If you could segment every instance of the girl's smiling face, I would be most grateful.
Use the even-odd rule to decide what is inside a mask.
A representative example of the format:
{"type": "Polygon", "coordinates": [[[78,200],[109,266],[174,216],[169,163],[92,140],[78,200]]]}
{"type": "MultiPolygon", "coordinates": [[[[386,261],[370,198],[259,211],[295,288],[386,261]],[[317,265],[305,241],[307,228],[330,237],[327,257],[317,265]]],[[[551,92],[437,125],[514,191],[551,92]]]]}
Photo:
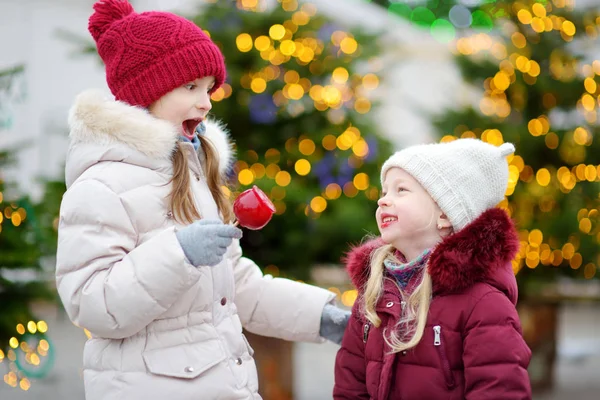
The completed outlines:
{"type": "Polygon", "coordinates": [[[395,166],[386,173],[382,187],[382,196],[378,201],[378,208],[376,212],[376,216],[378,227],[384,242],[391,244],[402,253],[409,260],[417,256],[423,251],[434,246],[441,240],[438,224],[446,228],[449,222],[443,214],[439,207],[424,188],[409,173],[395,166]]]}
{"type": "Polygon", "coordinates": [[[181,135],[188,137],[190,140],[195,134],[195,129],[206,117],[212,106],[210,96],[210,92],[214,84],[214,77],[209,76],[197,79],[173,90],[163,96],[149,107],[150,113],[156,117],[170,122],[177,126],[181,127],[181,135]]]}

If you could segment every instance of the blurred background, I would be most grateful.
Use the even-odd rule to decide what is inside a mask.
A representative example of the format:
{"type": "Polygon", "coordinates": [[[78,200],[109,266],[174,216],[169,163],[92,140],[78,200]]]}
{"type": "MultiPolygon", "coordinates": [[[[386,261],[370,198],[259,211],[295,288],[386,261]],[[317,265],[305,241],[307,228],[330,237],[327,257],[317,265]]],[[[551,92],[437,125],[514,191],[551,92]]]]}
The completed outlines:
{"type": "MultiPolygon", "coordinates": [[[[276,204],[277,214],[262,231],[244,231],[243,248],[266,273],[313,283],[337,292],[339,303],[350,308],[357,296],[339,262],[345,250],[368,234],[377,232],[374,216],[379,190],[379,168],[393,151],[412,144],[475,137],[494,144],[514,142],[518,151],[510,159],[510,186],[501,205],[511,213],[519,229],[522,250],[512,264],[520,287],[519,311],[526,340],[534,352],[529,372],[536,400],[597,399],[600,386],[597,372],[600,366],[600,282],[597,271],[600,264],[600,145],[598,111],[600,104],[600,5],[598,0],[409,0],[405,1],[371,0],[130,0],[137,11],[168,10],[187,16],[205,29],[224,52],[228,68],[228,82],[213,94],[213,116],[226,123],[237,146],[238,159],[231,177],[231,198],[255,184],[264,190],[276,204]]],[[[83,399],[81,360],[87,332],[70,324],[56,295],[54,285],[57,215],[64,188],[63,171],[68,139],[67,115],[76,94],[93,86],[107,91],[103,68],[86,28],[94,0],[0,0],[0,377],[0,399],[83,399]]],[[[331,399],[336,345],[296,344],[249,335],[259,367],[261,393],[265,399],[331,399]]]]}

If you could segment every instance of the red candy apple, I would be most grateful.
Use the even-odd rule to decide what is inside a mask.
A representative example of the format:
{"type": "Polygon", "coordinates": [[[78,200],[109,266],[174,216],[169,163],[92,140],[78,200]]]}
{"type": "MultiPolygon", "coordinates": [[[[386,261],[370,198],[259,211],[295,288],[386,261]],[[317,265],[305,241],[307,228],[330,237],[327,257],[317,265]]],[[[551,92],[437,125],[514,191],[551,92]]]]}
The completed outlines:
{"type": "Polygon", "coordinates": [[[237,220],[241,226],[245,227],[252,230],[257,230],[263,228],[270,220],[273,214],[276,210],[273,204],[262,190],[255,185],[252,188],[245,191],[240,194],[235,201],[233,207],[237,220]]]}

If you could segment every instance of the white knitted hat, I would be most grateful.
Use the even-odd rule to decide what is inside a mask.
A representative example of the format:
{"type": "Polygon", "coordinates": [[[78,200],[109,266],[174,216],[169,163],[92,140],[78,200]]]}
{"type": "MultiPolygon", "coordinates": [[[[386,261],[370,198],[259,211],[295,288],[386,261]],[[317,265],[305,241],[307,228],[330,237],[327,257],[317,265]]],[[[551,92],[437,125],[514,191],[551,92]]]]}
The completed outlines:
{"type": "Polygon", "coordinates": [[[487,210],[494,207],[503,200],[508,184],[508,165],[505,157],[515,152],[515,146],[510,143],[505,143],[498,147],[476,139],[460,139],[450,142],[412,146],[395,153],[384,163],[381,173],[382,184],[388,170],[393,167],[399,167],[415,178],[428,192],[449,219],[455,231],[459,231],[487,210]]]}

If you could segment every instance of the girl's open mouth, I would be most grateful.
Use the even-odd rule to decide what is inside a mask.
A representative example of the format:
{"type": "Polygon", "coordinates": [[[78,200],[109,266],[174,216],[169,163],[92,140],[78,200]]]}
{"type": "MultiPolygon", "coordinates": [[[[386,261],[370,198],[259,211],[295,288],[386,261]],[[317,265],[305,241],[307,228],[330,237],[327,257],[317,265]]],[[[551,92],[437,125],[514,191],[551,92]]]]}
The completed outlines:
{"type": "Polygon", "coordinates": [[[199,118],[197,119],[189,119],[182,122],[182,127],[183,135],[187,138],[191,140],[192,140],[195,135],[195,131],[197,127],[202,121],[203,120],[199,118]]]}

